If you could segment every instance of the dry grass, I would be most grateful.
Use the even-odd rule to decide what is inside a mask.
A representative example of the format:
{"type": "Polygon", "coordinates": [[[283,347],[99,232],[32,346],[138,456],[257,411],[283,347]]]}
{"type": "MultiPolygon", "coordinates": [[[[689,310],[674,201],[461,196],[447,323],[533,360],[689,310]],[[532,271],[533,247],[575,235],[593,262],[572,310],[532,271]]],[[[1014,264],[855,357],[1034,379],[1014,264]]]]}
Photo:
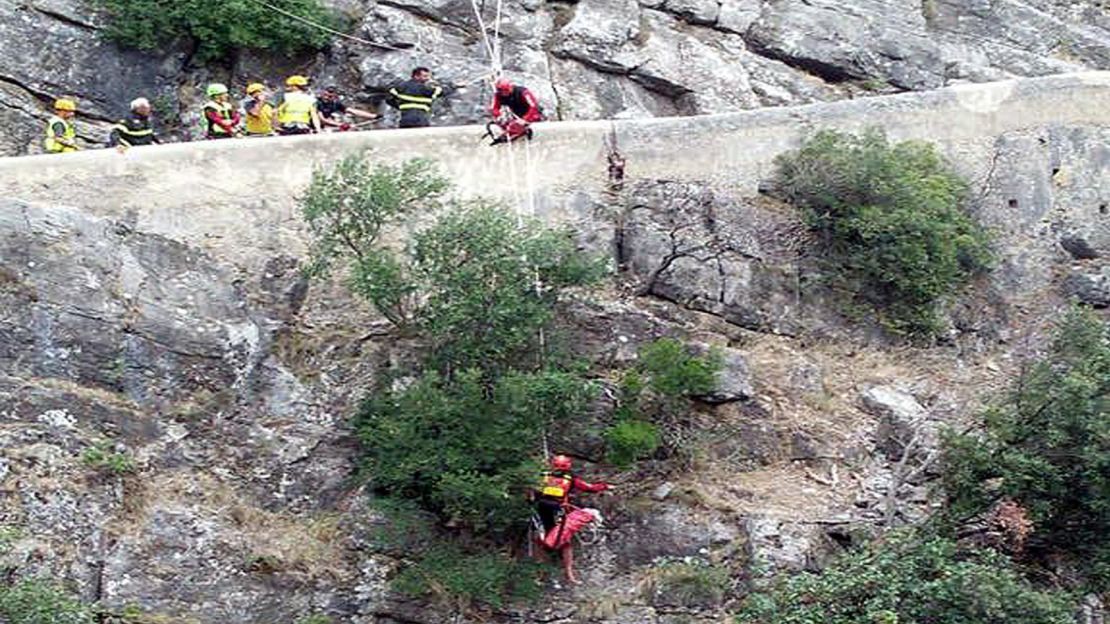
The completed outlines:
{"type": "Polygon", "coordinates": [[[151,478],[144,483],[141,491],[131,497],[127,511],[111,528],[116,534],[136,536],[144,532],[152,514],[159,510],[179,510],[205,519],[216,524],[218,538],[227,549],[237,554],[245,567],[257,571],[286,574],[305,581],[322,578],[338,579],[345,576],[339,513],[323,513],[300,515],[268,511],[251,504],[250,497],[239,493],[210,475],[183,472],[151,478]]]}

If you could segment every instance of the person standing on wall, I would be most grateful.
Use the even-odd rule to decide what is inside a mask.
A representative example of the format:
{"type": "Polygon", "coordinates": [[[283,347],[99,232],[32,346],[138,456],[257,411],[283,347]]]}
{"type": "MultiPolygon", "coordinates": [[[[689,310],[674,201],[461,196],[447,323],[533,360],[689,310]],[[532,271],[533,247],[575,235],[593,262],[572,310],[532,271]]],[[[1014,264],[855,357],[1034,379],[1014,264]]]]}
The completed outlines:
{"type": "Polygon", "coordinates": [[[240,101],[240,107],[245,117],[245,129],[248,137],[270,136],[274,134],[273,121],[274,108],[267,100],[266,87],[261,83],[250,83],[246,89],[247,97],[240,101]]]}
{"type": "Polygon", "coordinates": [[[309,93],[308,86],[308,79],[300,75],[293,75],[286,80],[287,89],[283,96],[283,100],[277,109],[277,122],[276,129],[280,135],[296,135],[320,132],[321,124],[316,104],[316,98],[309,93]]]}
{"type": "Polygon", "coordinates": [[[76,114],[76,102],[66,98],[61,98],[54,101],[54,113],[46,123],[44,145],[45,151],[49,153],[66,153],[79,151],[76,141],[76,130],[71,120],[76,114]]]}
{"type": "Polygon", "coordinates": [[[127,118],[119,120],[112,128],[108,143],[110,147],[115,147],[119,153],[124,153],[129,147],[155,144],[159,143],[152,126],[151,117],[151,106],[148,99],[140,97],[130,102],[130,114],[127,118]]]}
{"type": "Polygon", "coordinates": [[[433,84],[431,71],[425,67],[418,67],[411,71],[411,78],[390,89],[387,102],[401,113],[399,128],[406,128],[429,127],[433,102],[442,95],[442,88],[433,84]]]}
{"type": "Polygon", "coordinates": [[[238,112],[229,101],[229,92],[227,86],[221,83],[213,83],[207,86],[206,92],[209,99],[204,105],[205,138],[210,139],[224,139],[239,136],[239,130],[240,116],[238,112]]]}

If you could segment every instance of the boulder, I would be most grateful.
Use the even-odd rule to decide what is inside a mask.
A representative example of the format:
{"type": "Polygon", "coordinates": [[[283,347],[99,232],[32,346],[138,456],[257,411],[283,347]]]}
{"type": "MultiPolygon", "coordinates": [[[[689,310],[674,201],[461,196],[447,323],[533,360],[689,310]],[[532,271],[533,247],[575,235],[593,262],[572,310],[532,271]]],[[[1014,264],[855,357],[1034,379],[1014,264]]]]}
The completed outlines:
{"type": "Polygon", "coordinates": [[[862,404],[866,410],[880,419],[876,435],[878,446],[887,453],[888,457],[897,458],[915,435],[920,437],[919,443],[924,447],[935,446],[937,433],[935,424],[929,420],[929,413],[912,395],[893,385],[878,385],[867,389],[861,395],[862,404]]]}
{"type": "Polygon", "coordinates": [[[1065,282],[1066,293],[1082,302],[1097,308],[1103,308],[1110,307],[1110,264],[1098,270],[1087,270],[1077,269],[1072,271],[1065,282]]]}

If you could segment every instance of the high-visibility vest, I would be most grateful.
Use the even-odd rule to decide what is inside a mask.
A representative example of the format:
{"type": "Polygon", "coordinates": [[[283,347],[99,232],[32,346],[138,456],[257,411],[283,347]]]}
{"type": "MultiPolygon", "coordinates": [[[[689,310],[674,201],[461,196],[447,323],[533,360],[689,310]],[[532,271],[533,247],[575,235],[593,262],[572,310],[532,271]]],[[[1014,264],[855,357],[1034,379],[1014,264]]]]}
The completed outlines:
{"type": "Polygon", "coordinates": [[[543,496],[557,499],[561,502],[566,502],[569,498],[573,484],[573,477],[567,473],[555,472],[543,472],[539,492],[543,496]]]}
{"type": "Polygon", "coordinates": [[[46,151],[52,153],[64,153],[77,151],[77,148],[62,143],[56,140],[57,136],[53,127],[58,123],[62,123],[65,129],[61,138],[72,144],[76,136],[75,128],[73,124],[57,115],[52,115],[46,124],[44,144],[46,151]]]}
{"type": "Polygon", "coordinates": [[[283,101],[278,109],[278,121],[281,126],[297,124],[311,125],[312,112],[315,108],[315,96],[299,91],[289,91],[284,94],[283,101]]]}
{"type": "MultiPolygon", "coordinates": [[[[230,122],[233,118],[233,106],[229,103],[220,103],[210,99],[204,106],[204,110],[214,110],[221,118],[230,122]]],[[[228,131],[224,129],[221,125],[215,123],[207,118],[207,114],[205,114],[206,130],[208,136],[229,135],[228,131]]]]}

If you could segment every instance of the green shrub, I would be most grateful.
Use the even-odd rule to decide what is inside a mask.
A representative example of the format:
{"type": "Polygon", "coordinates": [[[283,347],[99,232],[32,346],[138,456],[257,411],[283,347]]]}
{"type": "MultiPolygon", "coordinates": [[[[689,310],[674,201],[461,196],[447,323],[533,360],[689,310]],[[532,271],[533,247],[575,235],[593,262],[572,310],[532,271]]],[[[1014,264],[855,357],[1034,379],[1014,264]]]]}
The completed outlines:
{"type": "Polygon", "coordinates": [[[477,371],[469,371],[448,382],[436,373],[427,373],[399,392],[385,388],[369,396],[356,419],[356,428],[365,452],[365,468],[376,490],[415,500],[446,522],[480,531],[502,532],[515,525],[520,526],[530,517],[523,494],[535,480],[541,469],[534,461],[541,441],[543,428],[549,421],[573,419],[595,392],[591,384],[570,373],[551,371],[531,373],[511,373],[498,378],[490,390],[477,371]]]}
{"type": "Polygon", "coordinates": [[[875,308],[885,326],[898,333],[927,336],[941,329],[937,306],[990,264],[989,235],[962,208],[968,197],[967,183],[944,162],[932,145],[914,141],[889,145],[881,132],[873,131],[857,136],[823,130],[797,150],[776,158],[775,186],[787,201],[801,208],[809,226],[824,238],[831,273],[835,276],[835,285],[857,301],[875,308]]]}
{"type": "Polygon", "coordinates": [[[712,351],[705,355],[699,355],[691,352],[681,341],[670,338],[662,338],[642,347],[636,369],[648,379],[648,386],[664,397],[676,398],[708,393],[714,389],[721,364],[720,354],[712,351]]]}
{"type": "Polygon", "coordinates": [[[500,552],[469,552],[454,544],[438,541],[418,555],[414,563],[403,570],[394,581],[394,588],[402,593],[416,597],[430,597],[462,611],[476,604],[500,607],[508,601],[533,599],[539,596],[541,588],[539,577],[542,567],[535,562],[516,559],[500,552]]]}
{"type": "Polygon", "coordinates": [[[957,520],[985,511],[998,497],[1009,497],[1029,511],[1035,527],[1029,546],[1036,550],[1068,554],[1087,569],[1093,585],[1101,591],[1110,588],[1110,487],[1110,326],[1093,312],[1075,308],[1061,324],[1051,351],[1023,374],[1008,398],[985,413],[985,430],[980,434],[954,434],[947,436],[944,480],[951,507],[950,515],[957,520]]]}
{"type": "Polygon", "coordinates": [[[96,444],[86,449],[82,454],[82,460],[85,465],[96,470],[120,475],[134,471],[135,467],[133,459],[128,454],[113,451],[110,443],[105,442],[96,444]]]}
{"type": "MultiPolygon", "coordinates": [[[[120,44],[145,50],[163,49],[183,37],[191,40],[196,46],[196,56],[203,61],[223,59],[240,48],[271,51],[287,54],[323,48],[331,38],[327,33],[265,7],[251,0],[228,0],[217,5],[197,0],[178,0],[174,2],[155,0],[94,0],[94,5],[106,13],[109,19],[106,31],[107,36],[120,44]]],[[[317,0],[276,0],[274,4],[302,18],[334,28],[340,26],[338,18],[317,0]]]]}
{"type": "Polygon", "coordinates": [[[606,431],[605,436],[608,447],[606,458],[618,467],[627,468],[635,461],[651,455],[658,449],[660,442],[660,435],[657,427],[650,423],[638,420],[623,420],[614,425],[606,431]]]}
{"type": "Polygon", "coordinates": [[[10,586],[0,586],[0,620],[8,624],[92,624],[96,621],[92,609],[76,600],[57,587],[39,580],[24,580],[10,586]]]}
{"type": "Polygon", "coordinates": [[[907,624],[926,622],[940,624],[986,623],[997,624],[1069,624],[1073,622],[1071,600],[1065,594],[1040,591],[1032,587],[1013,570],[1006,559],[989,550],[973,554],[957,552],[954,542],[939,538],[921,538],[911,533],[894,533],[868,548],[846,554],[818,573],[805,572],[780,581],[769,589],[749,594],[737,619],[738,624],[907,624]]]}
{"type": "Polygon", "coordinates": [[[694,353],[681,341],[671,338],[662,338],[641,347],[636,365],[624,374],[621,381],[615,414],[616,423],[605,432],[607,444],[607,459],[623,469],[630,466],[635,460],[650,456],[665,442],[671,454],[687,457],[693,449],[683,448],[686,438],[683,432],[688,428],[683,416],[688,407],[688,397],[710,392],[714,388],[721,365],[720,354],[714,351],[701,355],[694,353]]]}

